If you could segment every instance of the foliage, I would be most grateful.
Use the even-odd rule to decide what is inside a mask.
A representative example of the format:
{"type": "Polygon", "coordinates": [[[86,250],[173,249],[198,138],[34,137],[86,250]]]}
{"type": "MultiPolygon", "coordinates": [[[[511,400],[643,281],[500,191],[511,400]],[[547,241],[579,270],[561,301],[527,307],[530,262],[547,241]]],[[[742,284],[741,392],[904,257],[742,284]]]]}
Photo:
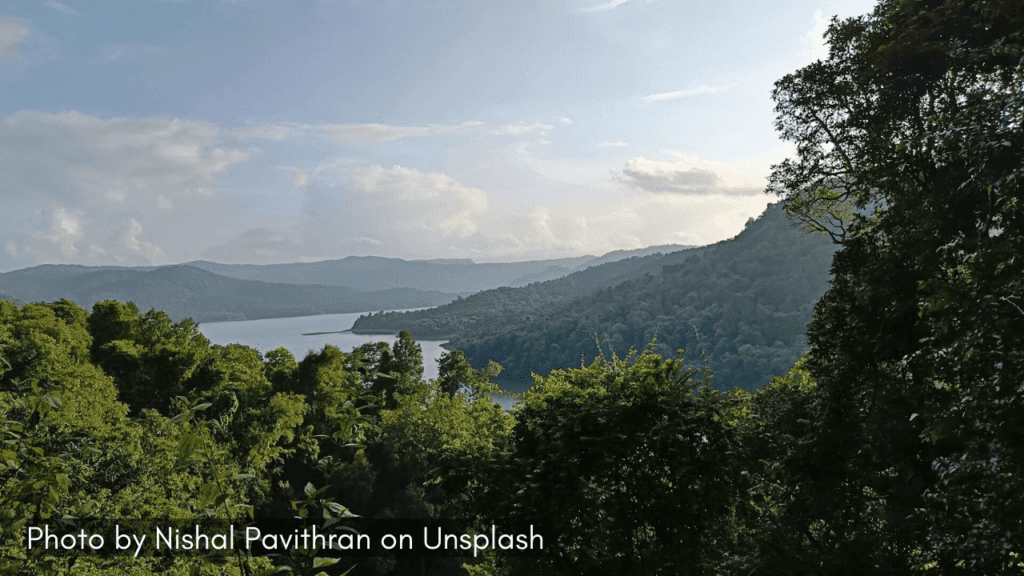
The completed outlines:
{"type": "Polygon", "coordinates": [[[683,368],[681,356],[666,361],[650,349],[623,359],[600,357],[585,368],[555,371],[537,379],[515,412],[516,422],[509,445],[502,457],[490,501],[494,514],[512,521],[548,521],[555,538],[550,555],[542,558],[506,558],[512,573],[606,574],[611,573],[675,574],[711,574],[730,503],[733,462],[728,458],[734,436],[717,408],[721,395],[708,387],[706,375],[683,368]]]}
{"type": "Polygon", "coordinates": [[[530,384],[530,373],[545,374],[556,368],[588,363],[601,354],[593,339],[599,337],[605,352],[625,355],[630,348],[639,348],[657,338],[657,352],[668,357],[680,348],[703,353],[714,374],[714,385],[722,391],[741,386],[751,391],[769,381],[773,375],[785,373],[806,349],[804,329],[816,301],[828,286],[827,267],[834,249],[824,238],[802,237],[778,207],[770,208],[735,239],[715,244],[677,264],[662,266],[658,273],[628,281],[561,304],[529,310],[513,318],[494,318],[492,322],[480,323],[451,341],[451,347],[462,350],[474,365],[481,366],[491,359],[505,367],[505,376],[499,381],[508,390],[522,390],[530,384]]]}
{"type": "Polygon", "coordinates": [[[871,15],[831,23],[829,57],[780,80],[774,92],[781,135],[797,144],[798,156],[774,168],[771,190],[785,195],[785,208],[815,230],[830,232],[843,245],[833,264],[834,281],[817,306],[808,334],[812,346],[808,366],[820,388],[813,439],[801,448],[801,460],[817,464],[802,471],[802,526],[827,538],[806,536],[821,573],[905,573],[913,569],[936,569],[944,573],[1019,573],[1024,544],[1024,484],[1024,424],[1019,383],[1024,381],[1024,343],[1021,333],[1024,224],[1021,182],[1024,169],[1024,18],[1019,3],[913,0],[883,0],[871,15]]]}
{"type": "MultiPolygon", "coordinates": [[[[495,324],[516,322],[552,304],[569,302],[644,275],[658,273],[664,265],[674,265],[702,252],[703,248],[679,250],[679,246],[669,245],[661,248],[677,250],[667,254],[657,253],[626,258],[588,267],[561,278],[538,282],[515,288],[506,286],[482,291],[438,307],[424,310],[383,312],[361,316],[355,322],[352,329],[354,333],[396,333],[401,330],[408,330],[414,337],[428,339],[447,339],[475,333],[477,329],[495,324]]],[[[614,252],[597,260],[610,257],[614,252]]]]}
{"type": "MultiPolygon", "coordinates": [[[[351,573],[378,573],[389,564],[367,559],[339,562],[314,552],[253,559],[219,554],[155,558],[105,557],[76,552],[60,556],[25,556],[26,527],[46,523],[85,527],[98,520],[222,518],[244,523],[255,517],[300,517],[317,523],[352,514],[341,502],[359,501],[360,490],[382,505],[384,517],[410,517],[463,506],[475,481],[468,464],[488,459],[494,442],[508,434],[509,417],[481,391],[494,389],[486,374],[473,372],[467,389],[443,395],[435,382],[423,382],[421,349],[407,334],[391,348],[369,345],[348,355],[330,345],[298,362],[283,348],[263,356],[241,345],[210,346],[191,320],[174,323],[162,312],[140,313],[132,303],[99,302],[90,313],[65,300],[48,305],[0,303],[0,499],[4,525],[0,531],[0,569],[5,573],[45,573],[75,569],[75,573],[217,573],[258,574],[276,567],[293,573],[340,574],[359,563],[351,573]],[[451,494],[436,489],[428,507],[418,505],[408,497],[442,484],[451,494]],[[396,494],[387,473],[397,465],[407,476],[396,494]]],[[[403,561],[383,572],[402,573],[403,561]]],[[[459,564],[446,560],[438,564],[456,570],[459,564]]]]}

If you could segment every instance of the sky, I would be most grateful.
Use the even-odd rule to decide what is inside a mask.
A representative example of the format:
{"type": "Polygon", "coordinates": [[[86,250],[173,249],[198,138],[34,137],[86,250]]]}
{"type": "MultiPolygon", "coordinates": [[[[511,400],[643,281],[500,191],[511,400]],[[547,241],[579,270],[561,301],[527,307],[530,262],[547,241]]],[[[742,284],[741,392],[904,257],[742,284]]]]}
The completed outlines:
{"type": "Polygon", "coordinates": [[[702,245],[733,237],[774,199],[763,192],[771,168],[795,150],[776,136],[771,88],[777,79],[828,54],[823,36],[830,18],[866,14],[873,2],[806,0],[766,3],[753,0],[308,0],[50,1],[0,3],[0,272],[51,262],[91,265],[153,265],[205,260],[227,263],[282,263],[371,255],[409,259],[467,258],[484,263],[567,257],[666,244],[702,245]]]}

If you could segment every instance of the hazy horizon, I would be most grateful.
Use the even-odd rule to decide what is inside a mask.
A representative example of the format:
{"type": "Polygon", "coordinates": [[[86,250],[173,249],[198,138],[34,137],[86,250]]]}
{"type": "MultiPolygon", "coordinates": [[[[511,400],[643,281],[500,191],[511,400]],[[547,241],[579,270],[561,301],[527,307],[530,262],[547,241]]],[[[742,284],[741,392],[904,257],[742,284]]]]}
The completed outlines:
{"type": "Polygon", "coordinates": [[[803,0],[770,5],[734,2],[695,6],[671,0],[585,0],[531,1],[433,0],[421,3],[312,0],[286,3],[254,0],[137,3],[126,9],[114,4],[52,1],[6,6],[0,12],[0,193],[0,272],[44,264],[147,266],[205,260],[221,263],[270,264],[374,256],[411,260],[470,259],[481,264],[556,259],[668,244],[705,245],[734,236],[773,199],[762,193],[770,167],[792,152],[775,134],[770,93],[774,80],[826,54],[822,35],[830,17],[866,14],[874,3],[803,0]]]}

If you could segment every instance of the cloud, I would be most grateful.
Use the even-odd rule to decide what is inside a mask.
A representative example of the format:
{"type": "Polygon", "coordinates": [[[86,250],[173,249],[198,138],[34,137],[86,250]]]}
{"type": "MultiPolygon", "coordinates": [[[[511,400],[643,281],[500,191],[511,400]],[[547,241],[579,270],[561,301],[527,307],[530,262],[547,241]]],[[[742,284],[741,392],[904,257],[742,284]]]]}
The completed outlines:
{"type": "Polygon", "coordinates": [[[445,237],[464,238],[478,231],[476,217],[488,209],[488,196],[481,189],[463,185],[444,174],[437,172],[424,172],[414,168],[396,165],[390,168],[375,166],[360,167],[352,170],[348,177],[348,184],[359,193],[367,208],[380,212],[386,216],[386,225],[393,229],[422,233],[427,232],[445,237]]]}
{"type": "Polygon", "coordinates": [[[553,128],[552,124],[537,122],[528,124],[521,121],[519,122],[500,125],[495,128],[492,133],[498,135],[507,135],[518,136],[538,132],[543,135],[553,128]]]}
{"type": "Polygon", "coordinates": [[[20,240],[12,238],[17,232],[12,228],[4,230],[4,241],[14,242],[14,252],[35,262],[70,262],[96,264],[159,263],[168,259],[162,246],[177,246],[206,205],[219,196],[218,180],[229,168],[248,159],[251,153],[223,146],[219,126],[207,122],[162,118],[122,118],[102,119],[74,112],[57,114],[33,112],[19,112],[0,119],[0,199],[7,204],[18,203],[21,214],[43,213],[46,223],[22,217],[20,240]],[[26,227],[37,227],[34,232],[25,232],[26,227]]]}
{"type": "Polygon", "coordinates": [[[58,11],[67,15],[79,15],[79,12],[72,8],[68,6],[61,3],[54,1],[50,0],[45,2],[45,6],[58,11]]]}
{"type": "Polygon", "coordinates": [[[534,203],[520,215],[503,215],[500,220],[488,220],[485,231],[474,245],[462,245],[460,256],[482,261],[502,261],[529,258],[550,258],[583,254],[601,255],[614,250],[640,248],[653,245],[674,244],[703,245],[730,237],[740,231],[747,219],[762,213],[769,200],[766,196],[716,196],[708,197],[639,193],[633,193],[613,202],[574,202],[563,204],[534,203]]]}
{"type": "MultiPolygon", "coordinates": [[[[481,261],[565,256],[668,243],[704,243],[736,234],[748,217],[759,213],[768,199],[761,193],[769,162],[765,159],[720,162],[672,151],[650,158],[638,156],[613,166],[603,159],[558,158],[555,152],[529,147],[561,121],[446,126],[474,135],[428,166],[374,162],[357,157],[338,158],[338,146],[320,137],[319,127],[294,124],[225,127],[209,122],[168,118],[99,118],[78,113],[19,112],[0,119],[0,252],[5,267],[40,263],[151,264],[207,258],[218,261],[262,263],[323,260],[357,254],[409,258],[466,257],[481,261]],[[613,180],[601,177],[615,167],[613,180]]],[[[619,149],[625,141],[605,141],[602,146],[619,149]]]]}
{"type": "Polygon", "coordinates": [[[294,131],[292,125],[282,124],[280,125],[248,125],[235,128],[230,130],[230,134],[235,138],[242,141],[261,140],[280,141],[287,140],[294,131]]]}
{"type": "Polygon", "coordinates": [[[610,0],[609,2],[581,9],[579,11],[585,13],[590,12],[609,11],[624,5],[637,1],[638,0],[610,0]]]}
{"type": "Polygon", "coordinates": [[[811,30],[806,33],[802,40],[805,46],[811,61],[823,60],[827,60],[829,52],[829,47],[825,40],[824,36],[831,21],[822,10],[819,9],[814,12],[814,24],[811,30]]]}
{"type": "Polygon", "coordinates": [[[24,24],[24,20],[20,18],[10,17],[0,17],[0,59],[17,59],[21,55],[16,47],[30,37],[30,29],[24,24]]]}
{"type": "Polygon", "coordinates": [[[620,148],[629,147],[629,143],[623,140],[617,140],[615,141],[603,141],[598,143],[596,147],[603,148],[620,148]]]}
{"type": "Polygon", "coordinates": [[[754,195],[761,194],[767,182],[768,167],[760,164],[754,166],[714,161],[675,151],[670,151],[671,160],[652,160],[642,157],[631,158],[622,170],[622,175],[618,180],[631,186],[648,192],[690,195],[754,195]]]}
{"type": "Polygon", "coordinates": [[[206,250],[204,256],[221,262],[258,262],[313,261],[352,255],[384,255],[411,258],[430,258],[449,253],[466,242],[472,244],[481,233],[480,218],[489,209],[490,199],[482,189],[463,184],[443,173],[399,165],[388,167],[350,162],[340,162],[318,167],[308,172],[308,181],[300,190],[304,196],[300,214],[237,233],[229,240],[206,250]]]}
{"type": "Polygon", "coordinates": [[[439,134],[445,134],[483,125],[483,123],[473,121],[455,125],[436,125],[405,127],[376,124],[336,125],[325,125],[317,127],[326,133],[328,137],[338,142],[353,144],[388,142],[404,138],[425,136],[439,134]]]}
{"type": "Polygon", "coordinates": [[[567,117],[564,117],[559,120],[560,123],[564,125],[568,125],[572,124],[572,119],[571,119],[567,117]]]}
{"type": "Polygon", "coordinates": [[[739,85],[736,83],[722,86],[711,86],[703,85],[695,88],[669,92],[653,94],[641,98],[645,104],[655,102],[698,96],[709,95],[721,93],[728,91],[739,85]]]}

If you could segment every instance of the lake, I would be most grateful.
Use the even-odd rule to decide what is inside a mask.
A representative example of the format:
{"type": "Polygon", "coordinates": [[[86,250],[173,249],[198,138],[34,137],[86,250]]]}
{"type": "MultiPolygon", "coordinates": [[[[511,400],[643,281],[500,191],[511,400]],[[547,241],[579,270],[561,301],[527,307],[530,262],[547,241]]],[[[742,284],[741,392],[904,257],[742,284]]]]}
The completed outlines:
{"type": "MultiPolygon", "coordinates": [[[[299,361],[311,350],[320,351],[327,343],[335,346],[347,353],[365,343],[382,341],[392,343],[397,340],[397,336],[377,335],[361,335],[343,331],[350,329],[357,318],[367,312],[359,313],[335,314],[238,321],[201,323],[198,330],[214,344],[226,345],[236,343],[251,347],[263,353],[279,347],[286,347],[299,361]]],[[[424,364],[424,378],[430,380],[438,377],[438,359],[445,350],[441,347],[446,341],[417,340],[422,349],[424,364]]],[[[505,408],[510,408],[513,400],[505,396],[496,396],[496,400],[505,408]]]]}

